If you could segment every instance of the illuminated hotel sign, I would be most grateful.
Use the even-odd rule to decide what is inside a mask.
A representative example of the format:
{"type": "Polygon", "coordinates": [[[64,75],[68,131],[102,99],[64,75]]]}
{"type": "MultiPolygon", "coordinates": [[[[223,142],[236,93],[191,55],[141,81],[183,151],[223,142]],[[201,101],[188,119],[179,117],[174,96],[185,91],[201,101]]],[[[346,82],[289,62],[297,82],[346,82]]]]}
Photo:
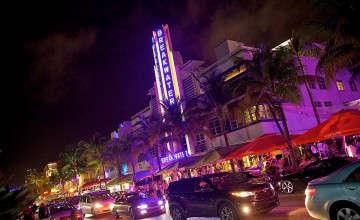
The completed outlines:
{"type": "Polygon", "coordinates": [[[163,25],[159,30],[153,31],[153,50],[155,62],[155,68],[154,66],[155,71],[158,90],[160,100],[167,100],[169,105],[171,106],[175,104],[178,97],[179,99],[179,91],[176,76],[176,72],[173,59],[172,52],[169,30],[167,25],[163,25]]]}
{"type": "Polygon", "coordinates": [[[187,151],[182,151],[184,152],[179,152],[172,155],[170,153],[168,156],[164,157],[161,158],[161,164],[177,160],[186,157],[184,156],[189,156],[187,151]]]}

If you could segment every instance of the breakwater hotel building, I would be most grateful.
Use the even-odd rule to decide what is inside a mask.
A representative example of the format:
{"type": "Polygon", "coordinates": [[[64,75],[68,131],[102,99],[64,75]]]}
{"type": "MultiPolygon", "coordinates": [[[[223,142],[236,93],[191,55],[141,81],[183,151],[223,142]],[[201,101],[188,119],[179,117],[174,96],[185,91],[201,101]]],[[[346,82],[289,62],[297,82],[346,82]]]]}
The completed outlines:
{"type": "MultiPolygon", "coordinates": [[[[219,44],[215,49],[217,61],[207,66],[204,61],[196,60],[184,61],[180,53],[173,50],[168,25],[163,25],[160,29],[154,30],[152,38],[153,42],[152,48],[154,57],[154,84],[148,91],[149,105],[131,117],[131,121],[122,122],[117,130],[111,134],[111,138],[118,138],[125,132],[136,129],[138,125],[139,116],[148,116],[153,112],[163,113],[159,101],[167,100],[169,105],[175,104],[177,99],[183,100],[185,105],[190,100],[202,95],[199,83],[194,77],[195,74],[199,79],[203,75],[217,71],[225,75],[226,83],[231,86],[236,84],[246,71],[235,68],[234,58],[252,59],[254,48],[247,46],[243,43],[231,40],[226,40],[219,44]]],[[[344,71],[336,74],[336,79],[328,87],[324,80],[318,83],[311,83],[310,86],[321,121],[326,120],[331,115],[339,110],[349,108],[355,102],[359,102],[360,96],[360,85],[359,78],[351,80],[349,72],[344,71]]],[[[242,144],[265,134],[280,133],[266,105],[259,105],[259,112],[255,114],[255,107],[249,109],[244,113],[242,122],[236,121],[226,121],[226,129],[230,144],[234,149],[239,148],[242,144]]],[[[211,139],[199,133],[194,141],[184,137],[181,144],[171,144],[167,146],[170,153],[163,152],[161,156],[161,165],[162,169],[175,161],[180,160],[187,154],[188,157],[203,155],[213,150],[226,147],[224,138],[221,134],[221,127],[218,119],[215,116],[209,125],[214,136],[211,139]]],[[[290,103],[284,103],[283,106],[291,134],[300,134],[317,125],[309,97],[304,84],[301,88],[303,98],[298,107],[290,103]]],[[[151,164],[139,153],[135,158],[137,162],[137,171],[152,169],[152,173],[156,173],[157,164],[151,164]]],[[[317,61],[316,59],[303,57],[303,61],[306,67],[306,74],[314,74],[317,61]]],[[[245,166],[253,166],[251,155],[243,158],[245,166]]],[[[275,155],[282,155],[281,151],[271,152],[275,155]]],[[[152,154],[156,156],[156,148],[152,154]]],[[[221,162],[228,164],[225,160],[221,162]]]]}

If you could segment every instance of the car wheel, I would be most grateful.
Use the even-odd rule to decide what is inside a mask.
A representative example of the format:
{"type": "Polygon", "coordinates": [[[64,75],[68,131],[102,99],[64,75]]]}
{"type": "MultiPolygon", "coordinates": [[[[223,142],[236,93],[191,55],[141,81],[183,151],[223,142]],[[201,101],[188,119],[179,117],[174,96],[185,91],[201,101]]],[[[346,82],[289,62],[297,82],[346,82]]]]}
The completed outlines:
{"type": "Polygon", "coordinates": [[[220,207],[219,212],[219,216],[221,220],[236,220],[238,219],[237,215],[235,211],[231,206],[227,204],[224,204],[220,207]]]}
{"type": "Polygon", "coordinates": [[[294,184],[290,181],[288,180],[284,180],[283,182],[282,180],[281,186],[282,192],[287,193],[289,194],[294,193],[295,189],[295,188],[294,184]]]}
{"type": "Polygon", "coordinates": [[[330,215],[330,219],[332,220],[355,219],[359,219],[360,215],[360,208],[352,204],[340,204],[342,205],[338,205],[332,209],[331,208],[330,215]]]}
{"type": "Polygon", "coordinates": [[[96,213],[94,209],[91,209],[91,213],[93,217],[95,217],[96,213]]]}
{"type": "Polygon", "coordinates": [[[131,207],[129,210],[130,216],[132,219],[136,219],[136,213],[134,209],[134,208],[131,207]]]}
{"type": "Polygon", "coordinates": [[[174,220],[185,220],[186,218],[183,213],[181,209],[179,207],[175,206],[173,207],[172,207],[170,211],[171,215],[171,216],[173,219],[174,220]]]}
{"type": "Polygon", "coordinates": [[[119,219],[120,218],[119,214],[115,211],[113,211],[113,214],[115,219],[119,219]]]}

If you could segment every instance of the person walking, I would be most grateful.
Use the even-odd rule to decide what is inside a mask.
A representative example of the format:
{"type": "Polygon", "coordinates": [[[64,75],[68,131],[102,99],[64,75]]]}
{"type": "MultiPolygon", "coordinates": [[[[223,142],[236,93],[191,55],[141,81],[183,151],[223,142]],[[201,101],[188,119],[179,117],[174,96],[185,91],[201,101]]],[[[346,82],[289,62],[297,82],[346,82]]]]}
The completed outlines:
{"type": "Polygon", "coordinates": [[[46,208],[45,203],[41,203],[39,209],[39,217],[37,218],[42,219],[48,219],[47,209],[46,208]]]}
{"type": "Polygon", "coordinates": [[[27,207],[23,212],[23,219],[26,220],[34,220],[35,218],[35,216],[30,207],[27,207]]]}

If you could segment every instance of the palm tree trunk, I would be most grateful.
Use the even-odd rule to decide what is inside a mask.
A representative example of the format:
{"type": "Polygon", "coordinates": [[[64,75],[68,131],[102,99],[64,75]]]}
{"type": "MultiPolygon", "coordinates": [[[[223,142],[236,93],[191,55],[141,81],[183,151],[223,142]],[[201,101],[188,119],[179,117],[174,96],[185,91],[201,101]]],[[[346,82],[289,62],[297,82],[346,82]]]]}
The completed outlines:
{"type": "MultiPolygon", "coordinates": [[[[228,138],[226,129],[225,124],[224,114],[222,110],[220,108],[221,113],[220,122],[221,128],[224,138],[228,153],[228,154],[232,153],[230,151],[230,146],[228,138]]],[[[230,161],[230,163],[232,172],[235,173],[235,169],[234,162],[231,158],[230,161]]]]}
{"type": "Polygon", "coordinates": [[[280,116],[282,119],[282,121],[286,138],[287,143],[289,152],[290,152],[290,159],[293,170],[294,171],[296,171],[298,168],[297,162],[295,157],[295,153],[293,148],[291,140],[287,123],[286,118],[284,113],[283,108],[281,103],[278,103],[279,109],[278,108],[280,116]]]}
{"type": "Polygon", "coordinates": [[[158,146],[156,146],[157,150],[157,160],[159,171],[162,169],[161,166],[160,155],[159,150],[160,152],[160,147],[158,146]]]}
{"type": "Polygon", "coordinates": [[[136,184],[136,176],[135,163],[130,153],[128,153],[128,157],[131,163],[132,168],[133,172],[133,184],[136,184]]]}
{"type": "MultiPolygon", "coordinates": [[[[313,110],[317,123],[319,124],[321,123],[320,120],[318,112],[316,107],[314,101],[313,95],[308,82],[306,81],[305,85],[310,99],[313,110]]],[[[305,71],[304,66],[302,60],[298,54],[297,55],[297,59],[300,65],[302,71],[302,75],[307,75],[305,71]]]]}
{"type": "MultiPolygon", "coordinates": [[[[106,176],[105,167],[103,164],[102,168],[103,170],[104,184],[106,187],[106,176]]],[[[100,182],[100,184],[101,184],[101,183],[100,182]]]]}
{"type": "Polygon", "coordinates": [[[284,132],[278,120],[276,112],[272,103],[268,102],[267,104],[269,108],[271,114],[274,119],[275,122],[278,128],[280,133],[283,135],[284,135],[284,132]]]}

